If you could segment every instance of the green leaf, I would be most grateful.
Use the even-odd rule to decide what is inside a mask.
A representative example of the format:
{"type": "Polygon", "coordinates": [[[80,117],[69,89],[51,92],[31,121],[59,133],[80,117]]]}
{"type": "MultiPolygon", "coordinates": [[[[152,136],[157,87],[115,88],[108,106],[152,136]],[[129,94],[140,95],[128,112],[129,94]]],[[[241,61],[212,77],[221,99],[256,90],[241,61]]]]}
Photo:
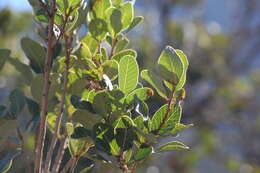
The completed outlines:
{"type": "Polygon", "coordinates": [[[137,52],[134,50],[130,49],[126,49],[126,50],[121,51],[115,54],[112,58],[113,59],[119,62],[120,62],[121,59],[125,56],[130,55],[128,56],[133,56],[135,59],[137,56],[137,52]]]}
{"type": "Polygon", "coordinates": [[[121,11],[115,8],[111,8],[107,11],[107,15],[110,16],[109,19],[110,25],[109,30],[112,37],[113,35],[113,38],[115,38],[117,34],[121,31],[123,26],[122,25],[122,15],[121,11]]]}
{"type": "Polygon", "coordinates": [[[117,61],[113,60],[108,60],[106,61],[101,65],[103,68],[104,75],[105,73],[110,79],[111,80],[115,80],[117,78],[118,74],[119,65],[117,61]]]}
{"type": "Polygon", "coordinates": [[[108,124],[98,123],[100,124],[96,124],[93,128],[93,133],[95,140],[95,146],[96,148],[109,154],[111,154],[118,155],[120,148],[114,138],[114,132],[113,128],[109,125],[108,124]]]}
{"type": "Polygon", "coordinates": [[[15,120],[17,117],[19,112],[20,113],[24,107],[26,102],[25,97],[23,93],[23,92],[18,89],[15,89],[10,93],[9,98],[10,105],[8,111],[6,112],[5,119],[11,120],[15,120]]]}
{"type": "Polygon", "coordinates": [[[124,3],[120,9],[120,10],[122,14],[122,19],[121,17],[122,23],[122,29],[127,29],[129,27],[133,20],[134,13],[133,4],[131,2],[127,2],[125,3],[124,3]]]}
{"type": "Polygon", "coordinates": [[[123,50],[124,48],[125,50],[125,47],[129,44],[129,40],[124,36],[122,36],[117,43],[116,46],[115,52],[119,52],[123,50]]]}
{"type": "Polygon", "coordinates": [[[28,107],[28,109],[32,116],[37,117],[41,116],[40,115],[40,105],[36,102],[33,100],[29,98],[26,98],[26,102],[28,107]]]}
{"type": "Polygon", "coordinates": [[[183,52],[184,51],[178,50],[177,49],[175,50],[177,54],[180,58],[184,67],[184,71],[179,81],[179,82],[176,87],[176,90],[178,90],[182,88],[183,88],[184,84],[185,86],[186,79],[186,75],[189,64],[188,60],[186,56],[183,52]]]}
{"type": "Polygon", "coordinates": [[[66,123],[66,127],[67,133],[70,137],[74,132],[74,128],[73,124],[69,122],[70,123],[66,123]]]}
{"type": "Polygon", "coordinates": [[[136,59],[132,56],[125,56],[120,60],[119,67],[119,86],[120,90],[121,90],[126,94],[130,92],[131,91],[136,88],[138,82],[139,72],[139,68],[136,59]]]}
{"type": "Polygon", "coordinates": [[[107,23],[102,19],[96,18],[92,20],[91,21],[89,24],[89,30],[92,36],[98,40],[100,41],[104,39],[106,37],[107,29],[107,23]]]}
{"type": "Polygon", "coordinates": [[[163,79],[169,82],[173,85],[176,86],[179,82],[184,72],[184,66],[182,62],[175,49],[169,46],[167,46],[162,52],[160,56],[158,61],[159,67],[161,74],[163,77],[163,79]]]}
{"type": "Polygon", "coordinates": [[[92,11],[93,15],[94,18],[98,18],[105,19],[106,14],[105,11],[112,5],[111,0],[91,0],[90,3],[92,7],[92,11]]]}
{"type": "Polygon", "coordinates": [[[22,78],[26,83],[27,85],[31,85],[31,83],[33,79],[33,74],[30,67],[27,65],[22,63],[17,59],[9,58],[9,63],[14,66],[15,70],[19,72],[22,78]]]}
{"type": "Polygon", "coordinates": [[[71,19],[67,24],[65,28],[66,31],[73,31],[75,28],[79,17],[79,13],[78,10],[75,10],[71,15],[71,19]]]}
{"type": "Polygon", "coordinates": [[[144,20],[144,17],[142,16],[138,16],[134,18],[131,24],[128,28],[126,32],[127,34],[129,32],[144,20]]]}
{"type": "Polygon", "coordinates": [[[81,42],[79,47],[76,51],[75,54],[78,58],[83,60],[84,59],[90,59],[92,56],[92,54],[89,48],[86,43],[82,42],[81,42]]]}
{"type": "Polygon", "coordinates": [[[146,144],[142,144],[139,148],[134,156],[134,160],[139,161],[145,159],[151,154],[153,150],[152,146],[150,146],[146,144]]]}
{"type": "Polygon", "coordinates": [[[122,3],[123,3],[124,0],[113,0],[113,4],[114,6],[118,6],[122,3]]]}
{"type": "Polygon", "coordinates": [[[102,62],[106,62],[104,61],[108,60],[108,57],[106,48],[102,47],[101,49],[102,57],[102,62]]]}
{"type": "Polygon", "coordinates": [[[72,28],[73,30],[76,29],[76,28],[81,26],[81,25],[86,23],[87,19],[87,15],[89,11],[89,9],[86,2],[84,2],[78,10],[78,18],[74,26],[74,28],[72,28]]]}
{"type": "Polygon", "coordinates": [[[83,0],[68,0],[68,3],[69,7],[70,7],[75,8],[73,7],[79,6],[82,1],[83,0]]]}
{"type": "Polygon", "coordinates": [[[93,108],[91,103],[87,101],[83,100],[79,97],[75,95],[72,95],[70,99],[71,103],[74,107],[74,108],[79,109],[86,110],[90,112],[91,113],[95,114],[95,112],[93,108]]]}
{"type": "Polygon", "coordinates": [[[39,73],[43,73],[45,59],[46,53],[45,49],[37,42],[27,37],[25,37],[21,39],[21,46],[25,54],[30,61],[30,65],[34,72],[39,73]]]}
{"type": "Polygon", "coordinates": [[[132,119],[128,116],[123,116],[116,120],[114,127],[114,131],[116,139],[117,144],[119,145],[122,151],[125,151],[129,149],[133,146],[134,142],[137,138],[137,136],[134,130],[135,125],[132,119]]]}
{"type": "Polygon", "coordinates": [[[3,68],[6,61],[10,56],[11,52],[10,50],[6,49],[0,49],[0,70],[2,70],[2,68],[3,68]]]}
{"type": "Polygon", "coordinates": [[[39,1],[37,0],[28,0],[28,1],[33,8],[33,10],[35,14],[37,20],[41,22],[48,22],[48,14],[47,16],[46,12],[42,7],[39,1]]]}
{"type": "Polygon", "coordinates": [[[92,55],[93,56],[97,53],[99,45],[99,42],[95,39],[93,38],[91,34],[87,34],[87,35],[83,37],[81,41],[87,45],[92,55]]]}
{"type": "Polygon", "coordinates": [[[89,149],[89,145],[93,145],[91,143],[89,144],[87,143],[91,141],[84,139],[78,139],[70,138],[68,147],[71,155],[74,156],[81,156],[85,154],[88,150],[89,149]]]}
{"type": "Polygon", "coordinates": [[[127,103],[129,103],[134,100],[134,96],[138,96],[137,97],[140,101],[144,101],[150,98],[153,94],[153,90],[150,88],[146,87],[144,88],[140,88],[136,89],[129,94],[126,99],[127,103]]]}
{"type": "Polygon", "coordinates": [[[182,110],[180,105],[176,105],[167,115],[168,104],[164,104],[158,111],[156,111],[152,118],[151,122],[149,124],[149,130],[152,132],[156,132],[156,134],[163,135],[169,132],[174,128],[176,124],[180,123],[180,121],[182,110]]]}
{"type": "Polygon", "coordinates": [[[168,93],[166,89],[163,85],[163,83],[162,78],[161,78],[154,73],[154,72],[146,70],[143,70],[141,73],[141,77],[146,81],[152,86],[154,87],[160,96],[167,99],[167,97],[168,93]]]}
{"type": "MultiPolygon", "coordinates": [[[[36,101],[40,101],[42,97],[42,91],[44,82],[43,79],[43,74],[38,74],[33,78],[33,82],[32,80],[30,91],[31,89],[31,93],[33,97],[36,101]]],[[[50,99],[54,96],[56,91],[57,91],[57,88],[59,84],[56,80],[51,81],[52,83],[52,84],[50,88],[49,95],[49,99],[50,99]]]]}
{"type": "Polygon", "coordinates": [[[93,107],[96,112],[102,116],[105,117],[115,111],[120,110],[124,107],[123,101],[124,95],[121,90],[114,90],[110,91],[103,91],[96,94],[93,101],[93,107]]]}
{"type": "Polygon", "coordinates": [[[72,138],[77,139],[88,137],[92,137],[92,133],[91,130],[88,129],[84,127],[80,126],[76,127],[71,135],[72,138]]]}
{"type": "Polygon", "coordinates": [[[161,146],[158,148],[158,152],[164,152],[176,150],[189,149],[189,147],[182,143],[178,141],[173,141],[171,142],[170,142],[161,146]]]}
{"type": "Polygon", "coordinates": [[[175,135],[180,132],[189,128],[193,126],[193,124],[183,125],[185,124],[177,123],[174,128],[170,133],[173,135],[175,135]]]}
{"type": "Polygon", "coordinates": [[[6,156],[1,160],[0,161],[0,172],[3,173],[7,173],[10,168],[11,168],[12,164],[14,158],[21,154],[21,150],[22,149],[18,148],[17,149],[13,151],[8,153],[7,156],[6,156]]]}
{"type": "Polygon", "coordinates": [[[56,121],[57,116],[52,112],[49,112],[47,115],[47,119],[46,117],[48,125],[48,126],[51,132],[54,133],[54,132],[56,121]]]}
{"type": "Polygon", "coordinates": [[[92,128],[94,124],[99,122],[102,118],[103,117],[97,116],[97,115],[85,110],[76,110],[73,114],[71,119],[72,119],[73,122],[82,124],[84,127],[88,128],[92,128]]]}

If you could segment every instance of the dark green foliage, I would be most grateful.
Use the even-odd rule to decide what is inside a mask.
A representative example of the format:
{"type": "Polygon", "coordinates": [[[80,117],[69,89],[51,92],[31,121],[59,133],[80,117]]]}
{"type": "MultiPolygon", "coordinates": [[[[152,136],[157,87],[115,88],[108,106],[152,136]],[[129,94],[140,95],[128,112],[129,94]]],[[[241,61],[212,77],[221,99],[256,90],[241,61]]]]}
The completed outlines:
{"type": "MultiPolygon", "coordinates": [[[[29,61],[29,65],[22,63],[17,59],[10,58],[10,50],[0,49],[0,70],[8,58],[10,63],[14,66],[21,75],[28,87],[33,99],[26,97],[20,89],[16,89],[11,92],[9,98],[9,106],[0,106],[1,117],[14,121],[26,105],[32,117],[31,122],[38,123],[41,110],[39,103],[42,103],[43,87],[48,81],[49,87],[47,100],[48,104],[47,119],[49,130],[54,134],[54,138],[58,136],[55,128],[60,128],[62,135],[67,136],[70,154],[73,159],[79,159],[89,151],[94,151],[91,155],[92,159],[102,158],[102,160],[112,161],[123,170],[129,168],[143,160],[147,159],[152,153],[169,151],[177,149],[188,149],[185,145],[176,141],[164,145],[158,148],[155,147],[158,139],[162,136],[172,135],[188,127],[180,123],[182,111],[177,94],[185,84],[188,65],[187,59],[183,52],[168,46],[162,51],[155,69],[151,70],[143,70],[140,75],[140,70],[137,61],[137,51],[127,48],[128,44],[127,34],[142,21],[144,17],[134,16],[133,3],[119,0],[114,1],[106,0],[93,0],[87,5],[80,0],[57,0],[57,9],[54,19],[55,32],[53,38],[54,42],[51,48],[50,78],[45,82],[45,62],[47,51],[45,46],[27,37],[21,39],[21,46],[29,61]],[[153,87],[166,103],[152,115],[149,110],[150,106],[146,101],[155,94],[152,88],[144,87],[139,81],[139,75],[145,80],[153,87]],[[74,42],[75,36],[81,24],[88,24],[88,33],[80,39],[74,42]],[[57,126],[57,119],[61,116],[61,127],[57,126]],[[157,75],[156,70],[160,72],[157,75]]],[[[33,8],[37,20],[44,23],[49,22],[51,5],[49,1],[41,2],[37,0],[28,0],[33,8]]],[[[9,167],[10,159],[4,163],[9,167]]]]}

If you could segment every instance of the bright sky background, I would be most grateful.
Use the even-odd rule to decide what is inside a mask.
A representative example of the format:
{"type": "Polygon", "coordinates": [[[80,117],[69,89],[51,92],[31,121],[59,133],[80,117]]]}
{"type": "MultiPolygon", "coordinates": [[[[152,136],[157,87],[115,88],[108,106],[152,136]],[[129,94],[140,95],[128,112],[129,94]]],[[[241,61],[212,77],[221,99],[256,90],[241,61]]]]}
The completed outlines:
{"type": "Polygon", "coordinates": [[[0,9],[5,7],[9,7],[13,9],[14,10],[22,11],[26,10],[30,10],[31,9],[29,4],[27,0],[0,0],[0,9]]]}

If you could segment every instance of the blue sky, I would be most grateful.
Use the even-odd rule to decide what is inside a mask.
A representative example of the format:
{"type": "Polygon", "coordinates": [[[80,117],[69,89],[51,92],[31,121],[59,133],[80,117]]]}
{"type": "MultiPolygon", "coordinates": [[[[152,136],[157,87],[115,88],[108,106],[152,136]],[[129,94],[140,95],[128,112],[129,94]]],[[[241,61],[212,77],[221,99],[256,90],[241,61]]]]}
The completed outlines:
{"type": "Polygon", "coordinates": [[[27,0],[0,0],[0,9],[5,7],[9,7],[13,9],[14,10],[22,11],[26,10],[30,10],[30,6],[27,0]]]}

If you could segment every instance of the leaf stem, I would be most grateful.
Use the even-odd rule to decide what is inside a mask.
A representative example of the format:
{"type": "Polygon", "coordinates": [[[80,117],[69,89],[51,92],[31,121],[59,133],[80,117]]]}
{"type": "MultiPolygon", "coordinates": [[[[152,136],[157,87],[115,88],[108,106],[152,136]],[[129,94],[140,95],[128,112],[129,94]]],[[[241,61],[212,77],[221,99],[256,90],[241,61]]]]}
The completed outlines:
{"type": "Polygon", "coordinates": [[[43,150],[44,146],[45,139],[46,133],[46,117],[48,109],[48,100],[50,85],[51,85],[50,80],[51,63],[52,59],[53,51],[53,35],[54,19],[56,11],[56,0],[52,0],[51,12],[49,17],[50,17],[49,21],[48,32],[47,54],[45,59],[44,74],[44,83],[42,96],[41,105],[40,120],[40,124],[38,128],[37,138],[35,152],[35,159],[34,172],[37,173],[41,173],[42,169],[43,150]]]}
{"type": "Polygon", "coordinates": [[[168,119],[169,115],[172,110],[172,105],[176,103],[175,99],[174,98],[175,92],[175,88],[173,88],[169,99],[168,102],[167,110],[166,110],[163,120],[160,124],[159,128],[156,130],[155,129],[155,134],[157,134],[165,124],[166,120],[168,119]]]}
{"type": "Polygon", "coordinates": [[[115,48],[118,40],[116,39],[118,38],[116,38],[112,40],[111,51],[109,58],[110,61],[115,53],[115,48]]]}

